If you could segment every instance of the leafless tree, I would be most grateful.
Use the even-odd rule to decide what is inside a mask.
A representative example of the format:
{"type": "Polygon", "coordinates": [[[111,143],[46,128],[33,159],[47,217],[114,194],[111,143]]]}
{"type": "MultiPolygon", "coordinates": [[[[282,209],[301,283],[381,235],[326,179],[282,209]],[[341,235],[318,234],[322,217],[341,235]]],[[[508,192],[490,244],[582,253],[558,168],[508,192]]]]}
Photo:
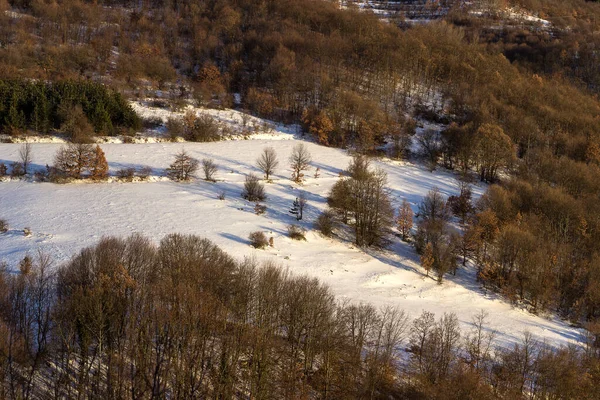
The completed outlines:
{"type": "Polygon", "coordinates": [[[416,138],[421,148],[421,150],[428,163],[431,171],[433,171],[436,167],[440,154],[440,146],[439,133],[432,129],[426,129],[416,138]]]}
{"type": "Polygon", "coordinates": [[[272,175],[279,164],[275,150],[273,147],[268,147],[263,150],[261,156],[257,160],[257,166],[262,170],[265,175],[265,179],[269,180],[270,176],[272,175]]]}
{"type": "Polygon", "coordinates": [[[309,167],[311,160],[311,156],[307,148],[303,143],[299,143],[294,147],[289,159],[290,164],[293,171],[292,174],[292,180],[298,183],[302,182],[304,176],[303,171],[309,167]]]}
{"type": "Polygon", "coordinates": [[[20,147],[19,151],[19,155],[21,163],[23,166],[23,173],[26,175],[28,172],[28,168],[31,163],[33,159],[33,148],[31,143],[25,143],[20,147]]]}

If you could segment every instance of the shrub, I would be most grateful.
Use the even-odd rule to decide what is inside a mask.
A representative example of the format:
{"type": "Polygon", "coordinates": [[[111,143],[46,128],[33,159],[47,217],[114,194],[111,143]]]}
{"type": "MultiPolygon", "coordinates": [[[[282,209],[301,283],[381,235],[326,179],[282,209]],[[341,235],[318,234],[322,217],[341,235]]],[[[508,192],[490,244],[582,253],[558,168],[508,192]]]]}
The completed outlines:
{"type": "Polygon", "coordinates": [[[242,196],[243,198],[253,202],[259,201],[263,201],[267,198],[264,189],[264,185],[260,183],[259,179],[256,175],[251,173],[252,174],[247,175],[245,179],[244,188],[242,192],[242,196]]]}
{"type": "Polygon", "coordinates": [[[16,177],[22,176],[24,175],[24,171],[23,164],[19,162],[15,162],[11,164],[12,169],[11,172],[11,176],[16,177]]]}
{"type": "Polygon", "coordinates": [[[116,174],[118,178],[124,181],[130,182],[133,180],[135,173],[135,168],[131,167],[127,168],[122,168],[118,170],[116,174]]]}
{"type": "Polygon", "coordinates": [[[39,170],[34,173],[34,180],[40,182],[45,182],[49,180],[48,170],[39,170]]]}
{"type": "Polygon", "coordinates": [[[218,170],[217,166],[212,159],[203,159],[201,163],[202,163],[202,168],[204,175],[206,181],[215,182],[214,176],[218,170]]]}
{"type": "Polygon", "coordinates": [[[188,123],[186,135],[185,136],[186,140],[197,142],[207,142],[220,140],[219,129],[216,120],[211,116],[207,114],[203,114],[194,118],[192,123],[188,123]]]}
{"type": "Polygon", "coordinates": [[[31,236],[32,233],[31,228],[27,227],[26,226],[23,230],[24,236],[31,236]]]}
{"type": "Polygon", "coordinates": [[[265,213],[267,208],[265,205],[262,205],[258,203],[255,206],[254,210],[256,215],[261,215],[265,213]]]}
{"type": "Polygon", "coordinates": [[[306,229],[302,227],[297,225],[292,224],[287,227],[289,237],[295,240],[306,240],[305,236],[306,234],[306,229]]]}
{"type": "Polygon", "coordinates": [[[7,166],[3,163],[0,163],[0,177],[7,175],[7,170],[8,170],[7,166]]]}
{"type": "Polygon", "coordinates": [[[160,117],[152,116],[153,117],[143,118],[142,121],[142,126],[146,129],[155,129],[163,125],[163,121],[160,117]]]}
{"type": "Polygon", "coordinates": [[[325,236],[329,237],[332,235],[335,225],[335,217],[334,213],[330,210],[326,210],[320,214],[315,223],[316,228],[325,236]]]}
{"type": "Polygon", "coordinates": [[[150,175],[152,172],[152,168],[147,166],[143,167],[140,167],[137,171],[136,173],[138,177],[142,180],[147,180],[150,175]]]}
{"type": "Polygon", "coordinates": [[[225,191],[221,190],[218,194],[218,199],[221,200],[225,200],[226,196],[226,195],[225,191]]]}
{"type": "Polygon", "coordinates": [[[179,119],[173,118],[169,118],[167,121],[165,126],[167,135],[171,141],[175,141],[178,137],[182,137],[184,132],[184,126],[183,122],[179,119]]]}
{"type": "Polygon", "coordinates": [[[9,225],[7,221],[3,219],[0,219],[0,233],[5,233],[8,231],[9,227],[9,225]]]}
{"type": "Polygon", "coordinates": [[[255,231],[255,232],[250,233],[249,237],[251,244],[254,248],[262,249],[266,248],[269,244],[267,237],[263,232],[259,231],[255,231]]]}

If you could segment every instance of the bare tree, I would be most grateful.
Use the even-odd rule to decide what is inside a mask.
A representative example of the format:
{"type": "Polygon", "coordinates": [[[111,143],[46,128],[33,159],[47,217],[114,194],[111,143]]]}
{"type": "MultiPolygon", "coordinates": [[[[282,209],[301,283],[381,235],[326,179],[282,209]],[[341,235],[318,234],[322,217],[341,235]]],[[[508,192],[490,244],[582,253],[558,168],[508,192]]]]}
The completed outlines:
{"type": "Polygon", "coordinates": [[[479,313],[474,316],[472,320],[472,329],[465,339],[465,347],[467,354],[467,358],[468,364],[478,372],[482,370],[492,357],[492,353],[493,343],[496,335],[495,331],[486,329],[488,313],[482,309],[479,313]]]}
{"type": "Polygon", "coordinates": [[[421,150],[429,165],[431,171],[435,170],[440,154],[440,150],[439,133],[431,129],[424,130],[420,136],[418,136],[417,140],[421,148],[421,150]]]}
{"type": "Polygon", "coordinates": [[[215,181],[214,176],[216,173],[218,169],[213,159],[203,159],[202,162],[202,167],[204,175],[206,181],[210,181],[213,182],[215,181]]]}
{"type": "Polygon", "coordinates": [[[350,177],[341,179],[333,187],[328,198],[328,204],[338,212],[345,223],[353,216],[354,220],[355,242],[358,246],[384,246],[387,242],[387,237],[393,221],[393,211],[390,200],[389,191],[386,186],[387,176],[382,169],[370,170],[369,161],[366,157],[359,155],[354,157],[347,170],[350,177]]]}
{"type": "Polygon", "coordinates": [[[32,155],[33,150],[32,145],[31,143],[25,143],[20,147],[19,151],[19,155],[21,162],[23,166],[23,173],[26,175],[28,172],[28,168],[31,163],[33,158],[33,153],[32,155]]]}
{"type": "Polygon", "coordinates": [[[397,219],[398,229],[402,236],[402,240],[406,241],[411,230],[413,226],[413,212],[411,207],[407,200],[403,198],[403,201],[398,213],[397,219]]]}
{"type": "Polygon", "coordinates": [[[193,177],[198,168],[198,160],[192,157],[183,149],[175,156],[174,162],[167,169],[167,176],[171,179],[179,181],[187,181],[193,177]]]}
{"type": "Polygon", "coordinates": [[[257,160],[257,166],[262,170],[265,175],[265,179],[269,181],[270,175],[272,175],[279,164],[275,150],[273,147],[268,147],[264,149],[262,155],[257,160]]]}
{"type": "Polygon", "coordinates": [[[308,168],[311,161],[311,156],[307,148],[303,143],[298,143],[293,149],[292,153],[289,158],[290,165],[293,171],[292,176],[292,180],[298,183],[302,181],[304,176],[302,172],[308,168]]]}

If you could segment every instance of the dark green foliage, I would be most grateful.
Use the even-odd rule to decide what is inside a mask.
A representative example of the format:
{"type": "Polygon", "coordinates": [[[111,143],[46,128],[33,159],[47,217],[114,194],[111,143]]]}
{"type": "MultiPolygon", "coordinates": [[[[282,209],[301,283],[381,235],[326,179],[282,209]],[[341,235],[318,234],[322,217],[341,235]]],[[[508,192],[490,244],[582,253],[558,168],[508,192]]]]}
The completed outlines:
{"type": "Polygon", "coordinates": [[[107,135],[116,135],[120,129],[138,129],[140,125],[140,120],[128,103],[119,93],[113,91],[98,83],[79,81],[62,81],[50,83],[21,80],[0,80],[0,131],[12,134],[22,132],[27,129],[46,134],[54,129],[60,129],[65,121],[65,113],[60,111],[66,109],[80,107],[96,134],[107,135]]]}

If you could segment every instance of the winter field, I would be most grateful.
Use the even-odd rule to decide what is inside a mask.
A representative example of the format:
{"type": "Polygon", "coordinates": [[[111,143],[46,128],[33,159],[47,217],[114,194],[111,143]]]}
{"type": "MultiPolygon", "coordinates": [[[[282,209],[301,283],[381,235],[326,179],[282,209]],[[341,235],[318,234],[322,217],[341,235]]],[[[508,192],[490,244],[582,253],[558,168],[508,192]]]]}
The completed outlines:
{"type": "MultiPolygon", "coordinates": [[[[439,315],[445,312],[456,312],[464,330],[468,329],[474,315],[483,310],[488,313],[488,327],[497,331],[497,345],[507,345],[519,341],[527,330],[541,341],[558,346],[581,342],[584,338],[581,331],[554,317],[537,316],[510,305],[493,293],[485,292],[475,280],[474,271],[468,268],[459,270],[456,276],[448,275],[441,286],[419,266],[418,257],[412,246],[394,238],[387,251],[359,250],[349,240],[325,238],[312,229],[313,222],[326,205],[327,193],[351,160],[347,152],[306,142],[313,160],[304,185],[291,182],[287,159],[294,145],[302,139],[277,128],[272,134],[252,137],[248,140],[233,140],[210,143],[102,143],[112,174],[121,168],[150,166],[152,170],[150,181],[125,183],[112,179],[103,183],[73,183],[64,185],[18,180],[0,181],[0,217],[9,220],[10,232],[0,236],[0,260],[13,267],[28,253],[33,256],[38,250],[51,254],[57,266],[84,247],[94,245],[103,235],[127,236],[137,231],[157,241],[169,233],[195,234],[208,238],[234,256],[273,260],[295,273],[313,276],[328,284],[340,300],[371,303],[377,306],[396,305],[416,318],[424,309],[439,315]],[[272,183],[266,184],[267,212],[261,216],[254,213],[254,205],[240,197],[245,175],[251,172],[261,175],[254,161],[267,145],[275,148],[281,163],[272,183]],[[219,167],[216,184],[197,179],[189,183],[178,183],[167,180],[164,174],[174,155],[183,148],[198,159],[213,158],[219,167]],[[297,222],[289,212],[293,201],[302,191],[306,194],[308,204],[302,225],[309,230],[306,241],[296,241],[287,237],[286,225],[297,222]],[[274,239],[274,247],[259,251],[250,247],[248,233],[261,230],[274,239]],[[32,235],[26,238],[21,231],[26,227],[32,228],[32,235]],[[220,192],[225,192],[225,200],[217,199],[220,192]],[[313,177],[318,166],[320,177],[313,177]]],[[[396,208],[405,197],[415,210],[428,191],[437,185],[446,197],[457,192],[456,179],[452,174],[439,170],[432,173],[419,164],[386,160],[373,162],[387,171],[392,198],[396,208]]],[[[33,148],[33,169],[41,169],[51,163],[60,143],[34,143],[33,148]]],[[[8,164],[18,160],[19,144],[0,144],[0,163],[8,164]]],[[[484,191],[484,187],[474,187],[477,197],[484,191]]]]}

